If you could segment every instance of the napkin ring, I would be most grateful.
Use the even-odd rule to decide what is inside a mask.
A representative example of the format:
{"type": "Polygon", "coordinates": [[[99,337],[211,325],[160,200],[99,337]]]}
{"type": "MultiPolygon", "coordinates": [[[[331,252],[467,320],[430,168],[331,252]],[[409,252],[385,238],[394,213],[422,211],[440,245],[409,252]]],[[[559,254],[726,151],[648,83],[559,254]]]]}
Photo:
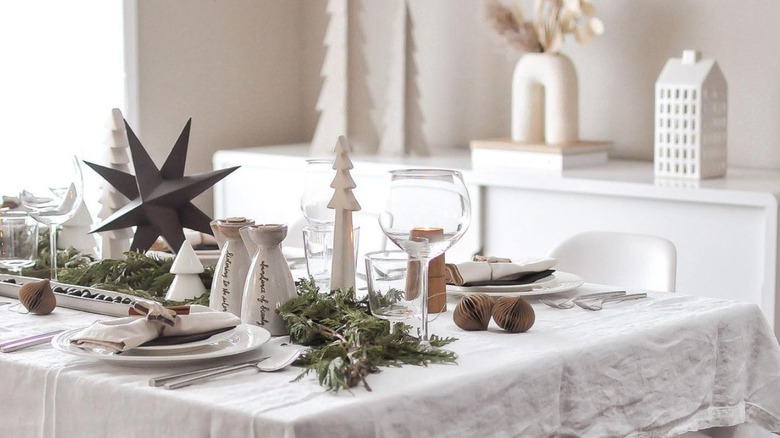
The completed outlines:
{"type": "Polygon", "coordinates": [[[133,304],[133,308],[142,315],[144,315],[146,320],[151,321],[157,321],[172,327],[175,325],[176,319],[176,312],[166,308],[158,303],[137,301],[133,304]]]}
{"type": "Polygon", "coordinates": [[[496,257],[490,256],[475,255],[473,258],[474,263],[475,262],[498,263],[511,263],[511,259],[507,258],[496,257]]]}

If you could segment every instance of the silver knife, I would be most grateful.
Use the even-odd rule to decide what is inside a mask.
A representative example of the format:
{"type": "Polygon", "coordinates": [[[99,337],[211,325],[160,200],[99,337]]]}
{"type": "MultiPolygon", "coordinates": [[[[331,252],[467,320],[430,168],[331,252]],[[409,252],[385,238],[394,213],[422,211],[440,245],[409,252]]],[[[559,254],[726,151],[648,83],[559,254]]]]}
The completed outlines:
{"type": "Polygon", "coordinates": [[[5,353],[9,353],[34,346],[48,343],[58,334],[65,330],[57,330],[57,331],[46,333],[5,342],[0,345],[0,352],[5,353]]]}

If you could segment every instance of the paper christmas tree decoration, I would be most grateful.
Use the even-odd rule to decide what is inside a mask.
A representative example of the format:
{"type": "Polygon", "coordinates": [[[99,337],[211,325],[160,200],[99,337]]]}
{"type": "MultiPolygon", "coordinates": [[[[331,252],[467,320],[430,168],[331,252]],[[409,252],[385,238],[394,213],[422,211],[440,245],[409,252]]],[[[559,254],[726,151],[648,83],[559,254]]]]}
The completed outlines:
{"type": "Polygon", "coordinates": [[[382,155],[391,156],[406,156],[406,85],[407,29],[408,7],[406,0],[398,3],[398,10],[394,17],[394,37],[390,48],[391,64],[389,75],[390,79],[386,91],[386,104],[383,119],[383,129],[378,152],[382,155]]]}
{"type": "Polygon", "coordinates": [[[166,294],[166,300],[181,301],[196,298],[206,292],[206,288],[200,278],[199,274],[204,272],[204,268],[196,254],[190,243],[185,241],[182,245],[172,264],[171,271],[175,276],[166,294]]]}
{"type": "Polygon", "coordinates": [[[417,77],[418,73],[418,68],[414,60],[416,48],[413,35],[413,25],[409,8],[409,1],[398,2],[398,8],[395,18],[394,35],[391,50],[392,60],[391,64],[390,81],[386,90],[386,104],[383,117],[383,129],[378,152],[382,155],[393,156],[403,156],[411,154],[426,156],[430,154],[428,145],[423,132],[423,125],[424,119],[419,105],[420,93],[417,77]]]}
{"type": "Polygon", "coordinates": [[[330,17],[324,41],[327,47],[321,73],[324,80],[316,104],[316,108],[320,113],[317,125],[312,141],[311,151],[312,155],[332,153],[332,139],[347,132],[347,45],[348,35],[347,30],[348,0],[329,0],[326,9],[330,17]]]}
{"type": "Polygon", "coordinates": [[[135,175],[91,163],[85,162],[123,195],[132,201],[112,214],[92,232],[115,230],[137,226],[130,250],[147,251],[161,235],[169,246],[178,253],[185,240],[183,228],[187,228],[207,234],[212,234],[209,217],[192,204],[191,200],[239,167],[238,166],[184,177],[184,170],[191,123],[189,119],[162,167],[158,168],[128,124],[124,121],[135,175]]]}
{"type": "Polygon", "coordinates": [[[430,155],[430,151],[428,143],[423,130],[424,118],[420,102],[421,94],[418,81],[419,69],[415,60],[416,47],[413,30],[414,24],[409,11],[408,2],[405,1],[406,25],[406,36],[405,40],[407,61],[406,65],[405,98],[405,132],[406,150],[408,154],[424,156],[430,155]]]}
{"type": "Polygon", "coordinates": [[[66,249],[70,247],[77,249],[80,253],[96,256],[96,241],[93,235],[90,234],[90,229],[93,223],[92,216],[83,200],[73,217],[64,223],[57,237],[57,243],[58,249],[66,249]]]}
{"type": "Polygon", "coordinates": [[[349,147],[346,140],[343,136],[339,136],[335,149],[336,156],[333,167],[337,172],[330,186],[334,189],[334,193],[327,207],[335,210],[335,217],[331,281],[330,285],[331,289],[341,289],[345,291],[355,286],[355,274],[354,233],[352,212],[362,209],[354,196],[353,191],[356,185],[350,174],[353,165],[349,157],[349,147]]]}
{"type": "MultiPolygon", "coordinates": [[[[119,109],[113,108],[109,122],[110,131],[105,143],[107,147],[103,159],[106,167],[123,172],[129,173],[130,156],[128,152],[129,146],[123,116],[119,109]]],[[[132,236],[132,231],[129,227],[100,233],[100,239],[101,259],[120,259],[124,257],[123,253],[129,250],[132,236]]],[[[101,192],[98,202],[103,206],[97,216],[100,220],[104,220],[108,218],[123,206],[127,205],[131,201],[105,180],[100,184],[101,192]]]]}

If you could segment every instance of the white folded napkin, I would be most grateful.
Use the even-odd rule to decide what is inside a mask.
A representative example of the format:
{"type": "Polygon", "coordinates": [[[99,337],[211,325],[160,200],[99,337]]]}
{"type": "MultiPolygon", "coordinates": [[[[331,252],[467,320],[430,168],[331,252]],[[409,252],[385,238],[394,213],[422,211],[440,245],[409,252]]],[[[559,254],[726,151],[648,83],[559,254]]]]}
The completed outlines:
{"type": "Polygon", "coordinates": [[[236,326],[241,323],[240,318],[228,312],[200,312],[187,315],[177,315],[174,327],[155,321],[150,321],[143,317],[129,317],[106,321],[98,321],[82,330],[71,338],[71,343],[84,348],[98,348],[116,352],[127,351],[159,337],[168,336],[192,335],[236,326]]]}
{"type": "Polygon", "coordinates": [[[556,259],[552,258],[526,258],[528,259],[514,260],[510,262],[494,262],[476,261],[454,264],[448,264],[447,269],[448,283],[459,285],[481,282],[511,280],[517,278],[524,274],[544,271],[553,268],[556,263],[556,259]]]}

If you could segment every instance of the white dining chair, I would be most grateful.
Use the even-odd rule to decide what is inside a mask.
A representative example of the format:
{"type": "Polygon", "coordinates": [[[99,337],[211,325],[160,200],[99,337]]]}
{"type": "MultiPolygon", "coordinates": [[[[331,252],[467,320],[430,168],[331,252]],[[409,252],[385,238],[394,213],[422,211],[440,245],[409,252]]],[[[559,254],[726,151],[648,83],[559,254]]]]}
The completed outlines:
{"type": "Polygon", "coordinates": [[[618,232],[590,231],[571,236],[560,244],[549,255],[557,260],[556,269],[582,276],[586,282],[613,285],[631,288],[674,292],[676,280],[676,249],[673,243],[666,239],[653,236],[618,232]]]}

